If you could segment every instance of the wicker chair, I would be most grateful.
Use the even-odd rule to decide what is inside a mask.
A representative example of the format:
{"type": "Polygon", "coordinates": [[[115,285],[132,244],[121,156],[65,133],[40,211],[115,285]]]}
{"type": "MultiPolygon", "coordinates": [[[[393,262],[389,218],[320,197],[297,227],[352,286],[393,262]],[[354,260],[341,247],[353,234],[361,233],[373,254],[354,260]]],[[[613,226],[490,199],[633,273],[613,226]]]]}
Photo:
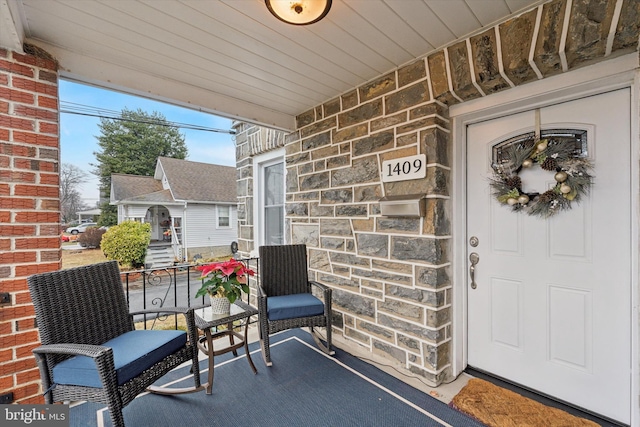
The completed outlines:
{"type": "Polygon", "coordinates": [[[159,312],[153,309],[129,314],[117,262],[112,261],[103,263],[29,276],[27,280],[35,310],[42,346],[33,349],[40,372],[46,403],[87,400],[108,405],[112,424],[119,427],[125,426],[122,408],[146,389],[163,394],[183,393],[201,390],[198,361],[197,338],[193,309],[161,308],[161,313],[184,313],[189,332],[166,330],[134,330],[133,314],[159,312]],[[149,386],[173,368],[190,360],[195,386],[185,389],[159,390],[149,386]]]}
{"type": "Polygon", "coordinates": [[[331,350],[331,288],[317,282],[308,280],[307,259],[306,245],[278,245],[259,247],[260,283],[258,287],[258,302],[260,330],[260,343],[264,361],[267,366],[272,366],[270,355],[269,335],[284,330],[303,327],[309,327],[313,338],[320,349],[331,356],[335,353],[331,350]],[[318,333],[316,327],[325,328],[325,344],[318,333]],[[321,292],[321,300],[311,294],[313,288],[321,292]]]}

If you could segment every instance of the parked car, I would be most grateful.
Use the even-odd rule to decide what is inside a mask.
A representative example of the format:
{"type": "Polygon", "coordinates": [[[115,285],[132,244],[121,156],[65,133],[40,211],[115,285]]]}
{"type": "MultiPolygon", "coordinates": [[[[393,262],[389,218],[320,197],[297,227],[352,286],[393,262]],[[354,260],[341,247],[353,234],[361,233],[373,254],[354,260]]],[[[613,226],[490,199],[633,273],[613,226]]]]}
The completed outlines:
{"type": "Polygon", "coordinates": [[[87,223],[83,223],[77,226],[66,228],[66,232],[74,235],[85,232],[87,228],[92,227],[96,227],[97,223],[93,222],[89,222],[87,223]]]}

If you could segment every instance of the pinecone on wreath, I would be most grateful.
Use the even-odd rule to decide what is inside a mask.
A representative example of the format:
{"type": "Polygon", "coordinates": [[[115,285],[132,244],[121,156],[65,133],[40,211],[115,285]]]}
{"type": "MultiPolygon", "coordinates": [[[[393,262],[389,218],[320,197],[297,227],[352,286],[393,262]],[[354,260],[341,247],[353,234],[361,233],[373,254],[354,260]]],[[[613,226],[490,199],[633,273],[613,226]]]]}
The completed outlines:
{"type": "Polygon", "coordinates": [[[539,202],[543,204],[545,204],[549,203],[555,199],[555,194],[553,190],[547,190],[539,196],[539,202]]]}
{"type": "Polygon", "coordinates": [[[519,176],[515,175],[507,178],[506,177],[505,184],[510,188],[515,188],[520,189],[522,184],[521,178],[519,176]]]}
{"type": "Polygon", "coordinates": [[[554,171],[557,167],[557,163],[555,159],[551,157],[547,157],[541,164],[541,168],[548,171],[554,171]]]}

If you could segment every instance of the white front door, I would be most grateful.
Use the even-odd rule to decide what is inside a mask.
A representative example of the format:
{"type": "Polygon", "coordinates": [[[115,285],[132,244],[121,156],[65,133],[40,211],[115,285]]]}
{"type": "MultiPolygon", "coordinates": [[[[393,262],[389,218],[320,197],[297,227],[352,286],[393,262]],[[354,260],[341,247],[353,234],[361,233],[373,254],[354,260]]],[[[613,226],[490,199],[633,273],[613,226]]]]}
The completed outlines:
{"type": "MultiPolygon", "coordinates": [[[[474,271],[476,290],[467,283],[468,305],[468,365],[619,421],[629,423],[631,411],[631,273],[630,90],[623,89],[539,109],[539,123],[543,133],[572,130],[586,138],[586,149],[594,165],[591,192],[580,204],[547,219],[512,211],[492,197],[488,179],[491,175],[492,149],[498,143],[535,130],[536,112],[529,111],[471,125],[467,129],[467,243],[474,235],[478,246],[467,245],[467,261],[473,251],[480,257],[474,271]]],[[[520,173],[525,191],[544,191],[554,183],[553,174],[536,167],[520,173]]]]}

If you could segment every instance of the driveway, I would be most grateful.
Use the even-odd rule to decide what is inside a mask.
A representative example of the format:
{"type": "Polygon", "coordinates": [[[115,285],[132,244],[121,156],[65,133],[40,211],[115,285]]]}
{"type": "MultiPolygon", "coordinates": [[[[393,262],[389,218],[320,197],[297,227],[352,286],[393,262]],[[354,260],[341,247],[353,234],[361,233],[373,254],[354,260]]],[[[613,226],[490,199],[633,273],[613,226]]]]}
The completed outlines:
{"type": "MultiPolygon", "coordinates": [[[[184,271],[178,271],[175,275],[173,269],[168,270],[158,270],[146,277],[144,283],[141,278],[134,281],[130,281],[128,298],[130,310],[135,311],[145,308],[155,308],[163,306],[173,307],[176,306],[194,306],[202,303],[202,298],[197,298],[193,297],[201,285],[200,276],[200,272],[192,270],[190,276],[184,271]],[[188,287],[189,293],[186,292],[188,287]]],[[[134,321],[142,320],[140,316],[135,316],[134,321]]]]}
{"type": "Polygon", "coordinates": [[[85,249],[77,243],[69,245],[62,245],[62,249],[65,250],[81,250],[85,249]]]}

